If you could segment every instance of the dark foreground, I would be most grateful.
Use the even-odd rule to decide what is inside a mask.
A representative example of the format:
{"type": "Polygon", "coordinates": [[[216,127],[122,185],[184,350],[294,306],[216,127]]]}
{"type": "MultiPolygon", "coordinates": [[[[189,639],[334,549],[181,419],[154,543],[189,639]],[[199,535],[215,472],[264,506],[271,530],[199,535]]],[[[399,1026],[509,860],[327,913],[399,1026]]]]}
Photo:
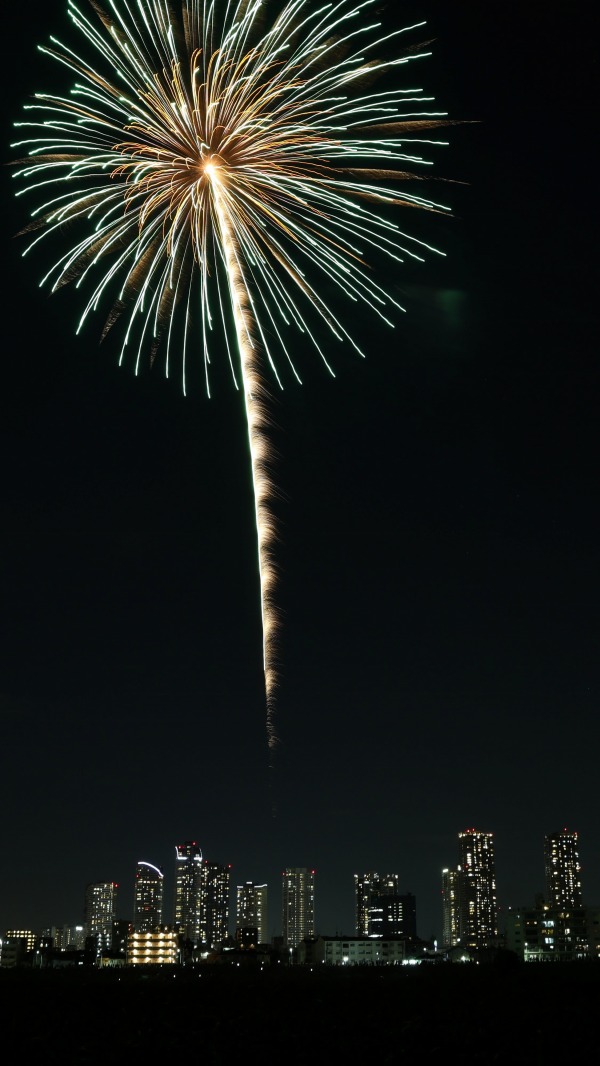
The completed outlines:
{"type": "Polygon", "coordinates": [[[598,1044],[600,964],[571,964],[511,965],[450,965],[416,969],[259,972],[206,967],[195,973],[180,971],[147,975],[131,971],[0,971],[0,1015],[3,1049],[12,1048],[9,1061],[73,1064],[105,1063],[152,1061],[220,1064],[258,1060],[283,1064],[358,1063],[442,1062],[449,1059],[470,1063],[527,1063],[533,1066],[582,1058],[593,1062],[598,1044]]]}

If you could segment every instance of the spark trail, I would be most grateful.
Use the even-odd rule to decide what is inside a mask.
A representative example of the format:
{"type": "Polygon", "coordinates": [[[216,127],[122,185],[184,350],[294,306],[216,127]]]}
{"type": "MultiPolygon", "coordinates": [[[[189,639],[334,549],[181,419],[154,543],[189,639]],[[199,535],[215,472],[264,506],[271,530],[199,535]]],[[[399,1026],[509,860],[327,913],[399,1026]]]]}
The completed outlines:
{"type": "Polygon", "coordinates": [[[276,637],[278,614],[275,600],[276,572],[273,549],[277,533],[276,521],[271,506],[274,494],[274,486],[270,470],[272,459],[268,430],[269,422],[267,403],[268,394],[262,376],[258,353],[252,338],[252,318],[247,299],[247,290],[232,229],[221,201],[217,168],[210,165],[210,176],[221,241],[224,252],[239,349],[251,459],[257,530],[263,642],[263,657],[267,710],[267,734],[271,752],[277,740],[274,722],[275,690],[277,682],[276,659],[276,637]]]}
{"type": "Polygon", "coordinates": [[[319,5],[312,0],[179,0],[106,0],[106,7],[89,0],[90,13],[68,0],[68,14],[83,46],[82,53],[54,39],[42,49],[77,79],[66,94],[37,94],[23,123],[24,139],[12,146],[26,151],[15,176],[22,185],[17,194],[37,199],[25,232],[36,233],[24,254],[52,235],[72,241],[42,279],[55,289],[69,282],[89,287],[77,331],[100,305],[110,304],[102,337],[120,320],[125,327],[120,362],[132,348],[136,373],[163,348],[167,375],[176,356],[180,359],[185,393],[191,349],[202,354],[208,394],[211,350],[226,349],[235,384],[244,394],[257,527],[268,745],[271,757],[276,747],[277,625],[276,518],[267,375],[283,388],[282,364],[300,382],[288,333],[299,329],[334,373],[321,334],[346,341],[364,355],[338,311],[321,294],[323,281],[356,304],[363,303],[390,325],[401,306],[368,269],[369,253],[385,254],[396,264],[438,250],[400,229],[392,214],[400,207],[445,212],[449,209],[415,191],[431,164],[422,155],[423,146],[445,143],[429,139],[429,130],[449,124],[444,113],[431,110],[421,88],[397,88],[389,82],[397,67],[409,68],[429,54],[427,45],[398,48],[421,24],[386,33],[374,16],[375,0],[340,0],[319,5]]]}

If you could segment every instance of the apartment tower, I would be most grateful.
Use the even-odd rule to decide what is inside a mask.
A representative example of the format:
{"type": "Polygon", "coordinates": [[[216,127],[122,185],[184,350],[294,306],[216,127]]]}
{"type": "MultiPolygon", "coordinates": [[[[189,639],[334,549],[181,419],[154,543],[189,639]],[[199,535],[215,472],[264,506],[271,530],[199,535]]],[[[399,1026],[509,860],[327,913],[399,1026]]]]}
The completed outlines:
{"type": "Polygon", "coordinates": [[[110,950],[112,946],[113,923],[116,919],[116,906],[118,885],[114,882],[90,883],[85,888],[84,920],[85,938],[94,937],[97,953],[101,954],[104,950],[110,950]]]}
{"type": "Polygon", "coordinates": [[[164,877],[163,871],[159,867],[144,861],[139,861],[136,868],[134,894],[133,921],[133,927],[136,932],[151,932],[163,924],[163,899],[164,877]]]}
{"type": "Polygon", "coordinates": [[[229,937],[229,910],[230,876],[231,866],[216,863],[203,860],[200,872],[200,912],[199,921],[200,937],[203,944],[210,948],[215,948],[229,937]]]}
{"type": "Polygon", "coordinates": [[[294,949],[305,937],[315,937],[315,869],[292,867],[285,870],[282,876],[282,900],[283,908],[282,921],[283,941],[285,946],[290,949],[294,949]]]}
{"type": "Polygon", "coordinates": [[[471,828],[459,833],[459,861],[456,870],[445,869],[442,874],[443,929],[444,944],[448,947],[458,945],[472,949],[490,946],[497,937],[497,913],[495,864],[493,834],[471,828]]]}
{"type": "Polygon", "coordinates": [[[244,929],[257,929],[257,942],[263,944],[268,943],[267,892],[267,884],[258,885],[253,882],[247,882],[243,885],[237,886],[236,903],[236,930],[238,934],[244,929]]]}
{"type": "Polygon", "coordinates": [[[399,874],[389,874],[382,877],[372,870],[362,875],[354,875],[356,906],[356,934],[361,937],[376,938],[397,936],[416,937],[416,901],[412,894],[401,894],[399,890],[399,874]]]}
{"type": "Polygon", "coordinates": [[[203,860],[201,849],[195,841],[187,841],[183,844],[176,846],[174,908],[174,924],[177,931],[186,939],[198,944],[201,938],[201,873],[203,860]]]}
{"type": "Polygon", "coordinates": [[[566,908],[579,908],[583,907],[578,848],[578,832],[569,832],[566,828],[546,836],[544,842],[545,874],[545,890],[546,902],[553,908],[564,910],[566,908]]]}

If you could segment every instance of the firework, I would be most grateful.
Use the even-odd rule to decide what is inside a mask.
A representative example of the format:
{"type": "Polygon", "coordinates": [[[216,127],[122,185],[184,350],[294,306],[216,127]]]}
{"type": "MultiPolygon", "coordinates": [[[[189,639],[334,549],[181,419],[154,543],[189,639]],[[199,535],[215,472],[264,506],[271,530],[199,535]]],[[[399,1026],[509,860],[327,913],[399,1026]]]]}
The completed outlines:
{"type": "Polygon", "coordinates": [[[82,43],[82,54],[54,39],[42,49],[77,79],[67,95],[38,94],[28,108],[25,138],[15,144],[27,155],[16,175],[24,192],[36,199],[27,230],[34,234],[26,252],[55,232],[74,237],[42,281],[55,289],[70,281],[89,287],[77,331],[92,311],[109,302],[104,334],[119,320],[124,332],[120,361],[132,350],[136,370],[162,346],[167,374],[175,357],[182,362],[184,392],[190,352],[201,352],[208,392],[210,352],[226,348],[235,384],[244,394],[256,513],[269,750],[277,744],[274,716],[277,679],[276,530],[267,378],[282,386],[281,357],[299,381],[289,339],[290,327],[302,331],[331,370],[320,335],[326,331],[362,351],[322,291],[324,286],[368,307],[391,325],[399,303],[366,270],[373,249],[398,262],[437,250],[402,231],[389,213],[395,207],[448,210],[414,191],[398,192],[398,183],[409,181],[413,191],[430,164],[421,155],[432,128],[447,124],[418,87],[393,88],[388,83],[393,68],[413,65],[429,53],[426,46],[405,47],[417,25],[385,34],[373,14],[373,0],[318,4],[313,0],[290,0],[275,7],[260,0],[183,0],[177,7],[166,0],[108,0],[105,10],[92,0],[89,15],[69,0],[67,10],[82,43]]]}

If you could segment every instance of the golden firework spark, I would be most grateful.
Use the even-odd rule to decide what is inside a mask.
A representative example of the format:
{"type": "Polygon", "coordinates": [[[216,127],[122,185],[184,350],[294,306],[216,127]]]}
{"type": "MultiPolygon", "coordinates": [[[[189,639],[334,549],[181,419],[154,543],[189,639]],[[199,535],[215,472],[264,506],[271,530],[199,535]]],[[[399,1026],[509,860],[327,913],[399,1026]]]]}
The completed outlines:
{"type": "Polygon", "coordinates": [[[395,183],[422,178],[429,164],[420,154],[430,129],[447,124],[443,114],[426,110],[429,100],[420,88],[388,88],[387,76],[394,68],[415,63],[429,53],[423,45],[396,55],[396,42],[417,25],[385,34],[370,14],[375,0],[315,4],[314,0],[290,0],[275,7],[260,0],[182,0],[178,7],[166,0],[107,0],[106,10],[90,0],[95,15],[88,17],[70,0],[67,10],[92,60],[54,39],[43,49],[78,78],[68,95],[38,94],[29,108],[26,139],[27,157],[17,175],[25,192],[41,196],[26,230],[42,229],[26,250],[71,223],[80,234],[42,279],[55,289],[72,280],[92,286],[77,329],[105,298],[112,300],[104,334],[124,315],[123,361],[128,345],[134,345],[136,373],[146,351],[153,361],[160,339],[165,341],[167,374],[174,351],[181,347],[184,391],[192,318],[197,315],[208,390],[211,335],[222,328],[234,380],[244,393],[256,512],[269,750],[277,744],[274,714],[277,681],[276,528],[266,364],[281,387],[275,356],[282,353],[299,382],[286,335],[289,326],[302,330],[331,370],[312,320],[316,315],[336,337],[359,345],[319,292],[319,275],[355,302],[363,302],[390,324],[388,305],[401,306],[366,270],[367,253],[374,248],[397,262],[434,248],[401,231],[385,210],[391,206],[448,210],[413,191],[399,194],[395,183]],[[183,323],[182,343],[174,327],[179,314],[183,323]]]}

